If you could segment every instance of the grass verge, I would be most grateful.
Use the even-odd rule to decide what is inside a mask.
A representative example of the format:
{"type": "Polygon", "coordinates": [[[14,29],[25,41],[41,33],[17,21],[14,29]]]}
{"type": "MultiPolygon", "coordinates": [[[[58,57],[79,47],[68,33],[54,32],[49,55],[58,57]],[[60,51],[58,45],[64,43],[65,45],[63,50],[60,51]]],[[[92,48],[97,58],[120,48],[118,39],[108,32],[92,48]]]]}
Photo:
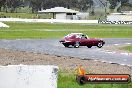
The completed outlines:
{"type": "Polygon", "coordinates": [[[130,26],[124,25],[126,26],[118,25],[106,25],[100,24],[96,25],[90,24],[62,24],[40,23],[26,23],[10,22],[5,22],[6,24],[10,26],[10,28],[1,28],[0,31],[0,38],[3,39],[8,39],[25,38],[60,38],[69,33],[74,32],[79,32],[87,34],[89,37],[104,38],[132,38],[132,26],[130,26]]]}
{"type": "Polygon", "coordinates": [[[36,18],[37,19],[41,18],[42,19],[48,18],[52,18],[52,14],[42,14],[28,13],[12,13],[0,12],[0,18],[22,18],[35,19],[36,18]]]}
{"type": "Polygon", "coordinates": [[[128,45],[130,46],[126,46],[119,48],[122,50],[123,50],[127,51],[132,52],[132,45],[128,45]]]}

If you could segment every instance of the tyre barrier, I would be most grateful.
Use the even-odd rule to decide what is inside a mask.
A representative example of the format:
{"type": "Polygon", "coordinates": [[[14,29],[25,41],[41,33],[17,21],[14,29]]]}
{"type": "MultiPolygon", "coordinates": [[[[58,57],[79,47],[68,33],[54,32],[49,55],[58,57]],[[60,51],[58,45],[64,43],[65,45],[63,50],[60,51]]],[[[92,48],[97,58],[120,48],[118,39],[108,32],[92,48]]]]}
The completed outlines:
{"type": "Polygon", "coordinates": [[[132,24],[132,21],[98,21],[99,24],[132,24]]]}
{"type": "Polygon", "coordinates": [[[79,85],[83,85],[87,83],[99,83],[97,84],[101,83],[105,84],[106,83],[110,83],[108,84],[115,83],[121,83],[119,84],[126,83],[127,84],[131,82],[131,76],[128,74],[87,74],[83,75],[78,75],[76,76],[76,80],[79,85]]]}

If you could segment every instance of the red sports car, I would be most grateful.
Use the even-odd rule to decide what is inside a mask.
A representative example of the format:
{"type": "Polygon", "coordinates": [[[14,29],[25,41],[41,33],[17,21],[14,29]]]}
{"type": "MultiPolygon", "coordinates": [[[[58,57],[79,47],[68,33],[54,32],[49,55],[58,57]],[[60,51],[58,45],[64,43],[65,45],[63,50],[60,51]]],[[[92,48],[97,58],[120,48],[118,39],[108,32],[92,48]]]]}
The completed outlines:
{"type": "Polygon", "coordinates": [[[75,48],[79,48],[79,46],[88,46],[86,47],[91,48],[93,46],[98,46],[96,47],[101,48],[105,43],[103,40],[99,39],[92,38],[88,38],[88,36],[82,33],[72,33],[70,34],[69,34],[63,38],[63,39],[58,42],[62,43],[65,47],[69,47],[71,45],[75,47],[75,48]]]}

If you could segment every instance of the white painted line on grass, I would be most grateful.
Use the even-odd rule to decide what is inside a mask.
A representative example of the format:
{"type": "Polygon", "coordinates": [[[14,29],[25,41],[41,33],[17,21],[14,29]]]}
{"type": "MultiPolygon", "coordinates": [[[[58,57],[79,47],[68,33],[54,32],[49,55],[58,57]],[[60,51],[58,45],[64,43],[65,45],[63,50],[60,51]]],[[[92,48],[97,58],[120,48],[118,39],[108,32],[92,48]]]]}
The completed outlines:
{"type": "Polygon", "coordinates": [[[113,44],[117,46],[120,44],[113,44]]]}
{"type": "Polygon", "coordinates": [[[119,54],[126,55],[128,56],[130,54],[126,53],[121,53],[119,54]]]}
{"type": "Polygon", "coordinates": [[[126,43],[124,44],[130,45],[132,43],[126,43]]]}

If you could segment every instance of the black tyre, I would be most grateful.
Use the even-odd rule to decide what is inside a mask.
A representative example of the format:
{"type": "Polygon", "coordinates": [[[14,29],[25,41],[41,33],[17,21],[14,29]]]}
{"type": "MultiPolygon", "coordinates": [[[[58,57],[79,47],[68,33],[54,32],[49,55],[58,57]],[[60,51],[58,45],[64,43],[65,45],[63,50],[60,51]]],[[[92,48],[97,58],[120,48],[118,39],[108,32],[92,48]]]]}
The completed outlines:
{"type": "Polygon", "coordinates": [[[74,44],[74,48],[79,48],[80,44],[81,43],[77,42],[74,44]]]}
{"type": "Polygon", "coordinates": [[[66,47],[69,47],[69,44],[62,44],[66,47]]]}
{"type": "Polygon", "coordinates": [[[91,48],[93,46],[88,46],[86,47],[91,48]]]}
{"type": "Polygon", "coordinates": [[[99,42],[97,46],[99,48],[101,48],[103,46],[103,42],[99,42]]]}
{"type": "Polygon", "coordinates": [[[77,76],[77,78],[76,79],[78,84],[82,85],[86,83],[86,78],[83,76],[77,76]]]}

